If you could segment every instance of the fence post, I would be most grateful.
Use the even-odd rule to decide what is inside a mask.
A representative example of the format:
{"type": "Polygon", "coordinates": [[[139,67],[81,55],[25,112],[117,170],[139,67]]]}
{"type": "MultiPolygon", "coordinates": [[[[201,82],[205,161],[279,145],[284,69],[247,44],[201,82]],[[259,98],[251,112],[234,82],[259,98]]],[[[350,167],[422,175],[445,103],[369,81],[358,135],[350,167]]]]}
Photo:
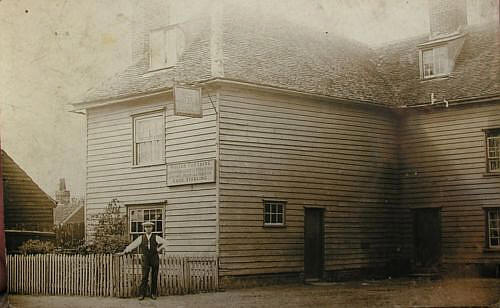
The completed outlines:
{"type": "Polygon", "coordinates": [[[189,262],[188,257],[184,257],[183,260],[184,273],[185,289],[186,293],[190,293],[191,290],[190,275],[191,277],[190,273],[189,262]]]}

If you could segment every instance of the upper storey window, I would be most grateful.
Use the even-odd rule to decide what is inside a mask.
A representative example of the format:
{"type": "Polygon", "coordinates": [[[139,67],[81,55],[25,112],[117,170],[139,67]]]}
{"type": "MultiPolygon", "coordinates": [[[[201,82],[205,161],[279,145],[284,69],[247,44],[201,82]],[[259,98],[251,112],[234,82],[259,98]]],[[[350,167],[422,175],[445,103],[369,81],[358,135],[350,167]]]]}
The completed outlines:
{"type": "Polygon", "coordinates": [[[449,74],[448,48],[447,46],[439,46],[431,49],[427,49],[422,51],[422,62],[421,64],[423,79],[442,76],[449,74]]]}
{"type": "Polygon", "coordinates": [[[150,70],[157,70],[175,66],[179,56],[182,52],[184,48],[182,31],[176,26],[170,26],[164,28],[153,30],[150,33],[149,51],[150,55],[150,70]]]}
{"type": "Polygon", "coordinates": [[[500,129],[492,129],[486,131],[486,140],[487,162],[487,171],[491,173],[500,173],[500,129]]]}
{"type": "Polygon", "coordinates": [[[134,117],[134,165],[144,165],[164,163],[165,147],[165,135],[164,116],[163,111],[159,113],[153,113],[134,117]]]}

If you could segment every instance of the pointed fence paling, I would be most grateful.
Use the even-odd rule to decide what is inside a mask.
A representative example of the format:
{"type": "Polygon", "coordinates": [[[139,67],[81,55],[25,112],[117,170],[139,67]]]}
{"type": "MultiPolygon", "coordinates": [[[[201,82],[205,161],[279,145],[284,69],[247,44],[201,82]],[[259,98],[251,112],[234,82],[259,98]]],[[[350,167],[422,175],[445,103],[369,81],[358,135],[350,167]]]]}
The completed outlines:
{"type": "MultiPolygon", "coordinates": [[[[141,255],[133,255],[118,256],[112,255],[71,255],[42,254],[38,255],[7,255],[8,291],[12,294],[97,296],[130,297],[137,296],[142,276],[141,255]]],[[[160,255],[160,262],[158,280],[158,295],[172,295],[216,291],[218,287],[218,261],[216,257],[193,257],[160,255]]]]}

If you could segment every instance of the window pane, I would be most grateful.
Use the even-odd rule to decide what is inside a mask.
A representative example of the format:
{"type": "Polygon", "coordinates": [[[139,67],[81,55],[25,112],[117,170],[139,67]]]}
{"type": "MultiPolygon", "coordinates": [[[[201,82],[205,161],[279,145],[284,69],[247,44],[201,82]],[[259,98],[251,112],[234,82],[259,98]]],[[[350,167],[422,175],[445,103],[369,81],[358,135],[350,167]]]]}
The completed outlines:
{"type": "Polygon", "coordinates": [[[432,50],[428,50],[423,52],[423,64],[433,64],[433,52],[432,50]]]}
{"type": "Polygon", "coordinates": [[[165,34],[166,36],[166,66],[170,66],[174,65],[177,61],[177,31],[174,27],[174,29],[167,30],[165,34]]]}
{"type": "Polygon", "coordinates": [[[497,238],[493,239],[490,239],[490,246],[494,247],[499,246],[499,239],[497,238]]]}
{"type": "Polygon", "coordinates": [[[488,210],[488,226],[489,246],[492,247],[496,247],[500,246],[500,209],[490,209],[492,210],[488,210]]]}
{"type": "Polygon", "coordinates": [[[151,31],[150,36],[150,68],[153,69],[161,68],[165,66],[166,62],[165,38],[165,37],[163,28],[159,30],[151,31]]]}
{"type": "Polygon", "coordinates": [[[151,159],[152,143],[150,142],[143,142],[145,143],[141,143],[137,144],[137,164],[147,163],[152,161],[151,159]]]}
{"type": "Polygon", "coordinates": [[[447,47],[438,47],[440,48],[436,48],[434,54],[435,74],[443,74],[448,73],[448,68],[447,70],[448,64],[448,52],[447,47]]]}

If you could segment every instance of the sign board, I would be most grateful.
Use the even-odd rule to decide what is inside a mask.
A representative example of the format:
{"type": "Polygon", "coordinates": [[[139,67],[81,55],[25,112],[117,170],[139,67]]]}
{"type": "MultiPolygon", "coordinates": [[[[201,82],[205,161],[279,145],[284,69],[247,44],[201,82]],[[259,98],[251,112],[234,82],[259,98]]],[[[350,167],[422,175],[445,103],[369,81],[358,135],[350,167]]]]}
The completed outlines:
{"type": "Polygon", "coordinates": [[[203,117],[201,94],[201,88],[191,88],[176,86],[174,89],[174,115],[182,116],[195,117],[203,117]]]}
{"type": "Polygon", "coordinates": [[[172,186],[192,184],[206,183],[215,182],[215,159],[210,159],[208,160],[192,161],[167,164],[167,186],[172,186]]]}

